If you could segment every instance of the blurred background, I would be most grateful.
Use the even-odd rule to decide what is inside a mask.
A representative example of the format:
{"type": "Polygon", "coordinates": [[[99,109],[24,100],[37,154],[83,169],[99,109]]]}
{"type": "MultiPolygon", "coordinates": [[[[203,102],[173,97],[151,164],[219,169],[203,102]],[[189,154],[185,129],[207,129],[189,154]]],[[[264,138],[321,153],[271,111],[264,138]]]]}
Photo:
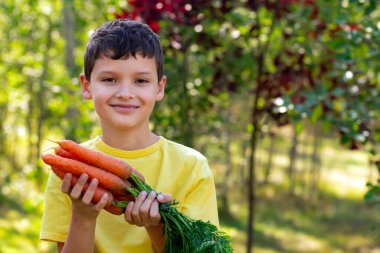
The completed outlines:
{"type": "Polygon", "coordinates": [[[47,139],[71,139],[80,142],[100,134],[91,102],[81,99],[78,75],[82,72],[84,51],[89,34],[103,22],[117,18],[144,20],[160,36],[165,55],[165,72],[168,78],[166,99],[158,104],[151,125],[153,132],[197,149],[207,156],[216,180],[221,227],[231,236],[235,252],[371,252],[380,252],[380,218],[378,206],[380,191],[378,180],[380,125],[378,118],[380,106],[379,94],[380,70],[380,8],[377,0],[212,0],[208,1],[184,0],[90,0],[1,0],[0,5],[0,199],[0,253],[39,252],[55,252],[55,244],[39,241],[38,237],[43,206],[43,193],[49,170],[40,160],[40,154],[53,145],[47,139]]]}

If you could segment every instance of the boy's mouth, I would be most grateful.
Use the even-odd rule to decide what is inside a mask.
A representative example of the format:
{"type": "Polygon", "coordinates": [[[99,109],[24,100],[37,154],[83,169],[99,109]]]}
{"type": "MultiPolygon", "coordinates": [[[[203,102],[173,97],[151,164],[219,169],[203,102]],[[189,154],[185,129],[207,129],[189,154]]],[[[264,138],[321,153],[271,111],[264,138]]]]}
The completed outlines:
{"type": "Polygon", "coordinates": [[[111,108],[112,107],[117,110],[123,112],[127,112],[132,111],[139,108],[140,106],[135,105],[123,104],[111,104],[111,108]]]}

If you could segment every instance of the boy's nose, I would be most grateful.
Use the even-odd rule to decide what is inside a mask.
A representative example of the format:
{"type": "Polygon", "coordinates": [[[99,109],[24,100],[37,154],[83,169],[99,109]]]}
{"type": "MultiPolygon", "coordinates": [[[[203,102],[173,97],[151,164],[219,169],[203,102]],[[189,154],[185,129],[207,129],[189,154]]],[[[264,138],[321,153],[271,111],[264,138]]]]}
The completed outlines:
{"type": "Polygon", "coordinates": [[[129,84],[130,83],[126,83],[122,85],[121,85],[119,90],[118,91],[116,95],[119,98],[133,98],[135,96],[134,93],[133,85],[129,84]]]}

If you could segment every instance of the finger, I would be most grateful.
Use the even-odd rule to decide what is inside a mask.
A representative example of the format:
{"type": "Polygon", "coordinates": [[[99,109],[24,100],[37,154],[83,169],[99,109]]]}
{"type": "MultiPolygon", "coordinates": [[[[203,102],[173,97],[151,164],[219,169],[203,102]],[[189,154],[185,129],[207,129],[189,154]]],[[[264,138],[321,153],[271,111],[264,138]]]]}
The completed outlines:
{"type": "Polygon", "coordinates": [[[124,216],[126,221],[130,224],[134,224],[133,221],[132,214],[132,210],[134,206],[134,202],[129,202],[129,203],[126,208],[124,216]]]}
{"type": "Polygon", "coordinates": [[[158,193],[157,199],[159,203],[167,203],[172,201],[172,196],[169,194],[160,193],[159,195],[158,193]]]}
{"type": "Polygon", "coordinates": [[[61,191],[65,193],[69,193],[70,191],[71,186],[72,174],[70,173],[66,173],[64,176],[63,180],[62,181],[61,187],[61,191]]]}
{"type": "Polygon", "coordinates": [[[89,186],[84,194],[82,198],[82,202],[86,204],[90,204],[94,196],[95,192],[96,189],[98,184],[98,180],[95,178],[93,178],[90,183],[89,186]]]}
{"type": "Polygon", "coordinates": [[[140,215],[142,222],[142,224],[147,225],[151,224],[150,223],[150,219],[149,214],[150,216],[150,210],[152,202],[155,200],[156,194],[153,190],[152,192],[150,192],[148,196],[142,204],[140,208],[140,215]]]}
{"type": "Polygon", "coordinates": [[[109,192],[107,192],[108,197],[108,201],[106,206],[107,206],[111,205],[114,200],[113,194],[109,192]]]}
{"type": "Polygon", "coordinates": [[[142,226],[143,225],[142,222],[140,215],[140,208],[143,202],[145,201],[147,194],[145,191],[142,191],[139,195],[135,202],[134,206],[132,210],[132,217],[134,224],[138,226],[142,226]]]}
{"type": "Polygon", "coordinates": [[[161,220],[161,216],[159,212],[159,204],[157,200],[154,200],[151,205],[150,210],[150,218],[151,224],[152,226],[156,226],[160,224],[161,220]]]}
{"type": "Polygon", "coordinates": [[[110,197],[108,193],[104,193],[99,201],[95,206],[95,208],[97,211],[101,211],[108,203],[108,201],[110,197]]]}
{"type": "Polygon", "coordinates": [[[71,197],[75,199],[79,199],[82,193],[83,188],[88,179],[88,175],[86,174],[81,174],[77,182],[73,188],[70,194],[71,197]]]}

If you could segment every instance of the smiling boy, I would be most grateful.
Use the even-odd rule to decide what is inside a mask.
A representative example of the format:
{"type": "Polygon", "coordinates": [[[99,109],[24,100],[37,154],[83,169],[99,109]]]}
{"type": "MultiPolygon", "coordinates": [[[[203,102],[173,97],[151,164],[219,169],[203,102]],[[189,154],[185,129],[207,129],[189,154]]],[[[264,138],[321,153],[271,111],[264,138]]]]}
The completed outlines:
{"type": "Polygon", "coordinates": [[[156,101],[160,101],[164,96],[164,90],[166,82],[165,76],[158,80],[156,65],[154,59],[141,56],[142,55],[138,54],[134,57],[129,57],[123,60],[114,60],[104,57],[99,58],[95,63],[90,79],[87,79],[83,73],[80,77],[82,85],[82,94],[85,99],[92,99],[99,118],[102,131],[102,140],[108,144],[116,148],[128,150],[133,150],[152,145],[160,138],[149,131],[149,119],[156,101]],[[120,142],[120,138],[126,140],[125,142],[120,142]]]}
{"type": "Polygon", "coordinates": [[[92,100],[101,128],[101,135],[82,144],[92,149],[123,159],[144,175],[147,182],[158,191],[166,194],[147,194],[143,191],[135,201],[129,203],[123,216],[115,216],[103,210],[110,197],[106,195],[95,205],[91,201],[98,183],[96,179],[91,180],[91,185],[83,195],[82,188],[89,178],[84,173],[75,186],[70,187],[71,175],[67,173],[62,181],[54,173],[50,173],[45,195],[45,202],[40,239],[57,242],[59,252],[113,252],[129,252],[137,253],[162,252],[165,240],[162,234],[161,218],[158,209],[159,203],[169,202],[173,199],[179,201],[178,209],[188,217],[209,221],[218,227],[218,218],[214,180],[206,158],[195,150],[169,140],[152,132],[149,127],[149,119],[156,103],[164,98],[166,81],[163,71],[163,55],[158,36],[146,25],[139,22],[126,20],[115,20],[106,23],[97,29],[91,37],[87,46],[84,61],[85,73],[80,75],[83,99],[92,100]]]}

